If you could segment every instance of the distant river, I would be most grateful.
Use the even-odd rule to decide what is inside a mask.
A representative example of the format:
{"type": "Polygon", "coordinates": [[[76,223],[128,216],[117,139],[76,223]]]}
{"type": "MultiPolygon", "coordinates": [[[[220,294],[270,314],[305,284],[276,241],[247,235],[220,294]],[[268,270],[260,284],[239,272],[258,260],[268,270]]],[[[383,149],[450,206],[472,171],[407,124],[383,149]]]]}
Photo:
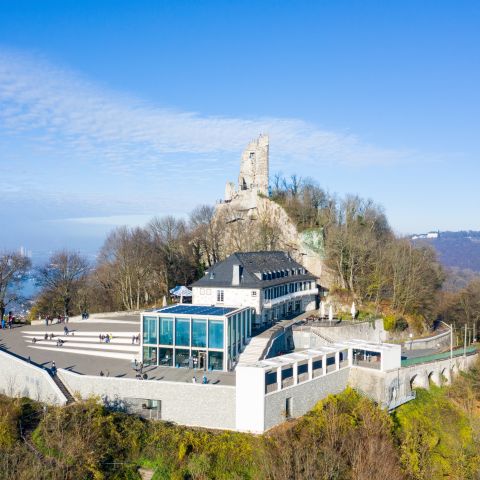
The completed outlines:
{"type": "Polygon", "coordinates": [[[36,285],[32,275],[29,275],[22,283],[20,286],[20,292],[21,296],[26,298],[27,299],[32,299],[38,293],[39,289],[40,288],[36,285]]]}

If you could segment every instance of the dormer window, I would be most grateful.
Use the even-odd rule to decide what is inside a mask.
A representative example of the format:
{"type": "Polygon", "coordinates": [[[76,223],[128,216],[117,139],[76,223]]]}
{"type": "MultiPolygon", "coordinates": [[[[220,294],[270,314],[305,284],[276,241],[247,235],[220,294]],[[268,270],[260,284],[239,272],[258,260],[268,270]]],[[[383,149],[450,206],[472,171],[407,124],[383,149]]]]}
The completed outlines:
{"type": "Polygon", "coordinates": [[[213,280],[215,278],[215,274],[213,271],[209,273],[209,278],[213,280]]]}

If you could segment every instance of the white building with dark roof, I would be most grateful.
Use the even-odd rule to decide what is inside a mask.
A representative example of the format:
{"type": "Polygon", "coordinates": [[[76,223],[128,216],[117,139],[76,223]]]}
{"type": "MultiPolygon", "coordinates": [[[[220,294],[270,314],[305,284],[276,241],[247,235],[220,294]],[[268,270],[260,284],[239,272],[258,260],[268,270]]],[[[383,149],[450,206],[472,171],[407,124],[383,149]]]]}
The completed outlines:
{"type": "Polygon", "coordinates": [[[194,305],[251,307],[255,312],[253,322],[255,326],[259,326],[271,323],[275,321],[296,316],[303,312],[316,309],[318,293],[315,276],[311,274],[300,264],[291,258],[288,253],[280,251],[263,251],[261,252],[237,252],[208,269],[203,277],[192,285],[194,305]]]}

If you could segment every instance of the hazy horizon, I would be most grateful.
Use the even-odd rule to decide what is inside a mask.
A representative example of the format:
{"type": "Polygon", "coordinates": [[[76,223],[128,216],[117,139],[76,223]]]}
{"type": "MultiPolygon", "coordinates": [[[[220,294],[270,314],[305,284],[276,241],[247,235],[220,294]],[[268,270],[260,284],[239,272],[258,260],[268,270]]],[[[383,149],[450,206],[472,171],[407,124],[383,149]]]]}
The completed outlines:
{"type": "Polygon", "coordinates": [[[0,174],[3,178],[1,220],[4,229],[0,249],[24,247],[35,252],[48,252],[66,247],[89,253],[97,251],[108,231],[120,225],[144,225],[152,216],[186,216],[198,203],[212,204],[223,196],[225,181],[237,179],[241,152],[248,142],[262,132],[270,134],[270,171],[313,178],[323,189],[341,196],[350,193],[370,198],[384,207],[392,228],[401,235],[436,230],[480,230],[476,210],[480,197],[476,183],[480,170],[477,159],[480,149],[478,109],[480,105],[478,56],[480,5],[474,2],[403,2],[396,4],[374,1],[337,3],[307,1],[291,2],[160,2],[156,3],[119,1],[114,4],[85,1],[79,5],[48,0],[43,2],[6,0],[0,4],[0,174]]]}

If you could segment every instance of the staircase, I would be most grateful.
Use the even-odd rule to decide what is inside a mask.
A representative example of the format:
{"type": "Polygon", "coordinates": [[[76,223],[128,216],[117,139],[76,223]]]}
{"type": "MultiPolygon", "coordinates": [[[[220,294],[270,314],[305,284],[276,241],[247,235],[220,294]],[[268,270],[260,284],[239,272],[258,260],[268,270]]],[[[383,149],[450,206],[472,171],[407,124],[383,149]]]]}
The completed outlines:
{"type": "Polygon", "coordinates": [[[262,358],[264,352],[270,340],[270,336],[264,336],[260,335],[252,338],[249,343],[244,350],[240,355],[238,363],[241,364],[249,364],[254,363],[258,361],[262,358]]]}
{"type": "Polygon", "coordinates": [[[58,377],[57,375],[51,375],[51,377],[60,390],[66,398],[67,400],[67,405],[75,402],[74,398],[70,393],[64,384],[58,377]]]}
{"type": "Polygon", "coordinates": [[[328,344],[332,344],[336,342],[322,332],[320,332],[317,328],[313,327],[311,327],[311,332],[328,344]]]}

